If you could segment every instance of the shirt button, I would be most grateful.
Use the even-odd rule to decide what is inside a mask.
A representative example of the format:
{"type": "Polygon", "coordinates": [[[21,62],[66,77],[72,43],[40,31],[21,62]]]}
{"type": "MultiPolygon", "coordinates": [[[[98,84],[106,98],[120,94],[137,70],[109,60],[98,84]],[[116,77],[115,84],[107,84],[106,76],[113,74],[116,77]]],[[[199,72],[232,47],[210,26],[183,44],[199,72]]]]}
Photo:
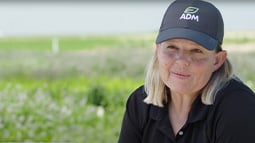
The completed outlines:
{"type": "Polygon", "coordinates": [[[183,131],[179,131],[178,135],[179,134],[181,136],[185,133],[183,131]]]}

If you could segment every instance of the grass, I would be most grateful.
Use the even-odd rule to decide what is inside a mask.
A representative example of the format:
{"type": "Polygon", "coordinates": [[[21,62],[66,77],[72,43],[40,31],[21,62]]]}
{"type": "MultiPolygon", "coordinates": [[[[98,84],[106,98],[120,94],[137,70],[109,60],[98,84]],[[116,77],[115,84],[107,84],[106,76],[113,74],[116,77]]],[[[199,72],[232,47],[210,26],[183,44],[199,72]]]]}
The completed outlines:
{"type": "Polygon", "coordinates": [[[253,52],[241,53],[235,52],[230,54],[230,59],[232,63],[234,70],[235,74],[239,76],[244,82],[254,90],[255,90],[255,75],[254,77],[255,68],[251,65],[254,65],[255,59],[254,54],[255,56],[255,49],[253,52]]]}
{"type": "Polygon", "coordinates": [[[255,32],[253,31],[249,32],[229,32],[225,33],[224,43],[229,44],[243,44],[254,43],[255,41],[255,32]]]}
{"type": "Polygon", "coordinates": [[[111,140],[110,142],[115,142],[118,134],[121,117],[123,110],[117,110],[114,108],[124,106],[126,98],[126,93],[130,93],[132,88],[138,85],[137,81],[129,79],[111,79],[107,78],[101,79],[88,79],[84,77],[75,77],[71,78],[64,78],[52,80],[46,79],[24,79],[2,80],[0,88],[1,107],[0,141],[16,142],[31,141],[35,142],[38,141],[54,142],[52,141],[63,142],[85,142],[89,140],[95,142],[104,142],[104,140],[93,135],[98,132],[105,131],[105,136],[111,140]],[[88,100],[86,95],[90,96],[95,93],[96,88],[100,90],[99,96],[103,97],[104,104],[96,104],[88,100]],[[98,107],[102,107],[105,110],[104,117],[97,115],[98,107]],[[102,80],[109,81],[106,83],[101,83],[102,80]],[[111,126],[116,124],[115,129],[111,126]],[[121,82],[122,88],[119,87],[121,82]]]}
{"type": "Polygon", "coordinates": [[[52,49],[52,41],[53,39],[57,39],[60,49],[65,51],[70,50],[70,51],[77,50],[85,50],[99,48],[123,48],[130,47],[134,48],[139,47],[139,48],[143,47],[147,47],[151,45],[151,43],[153,43],[155,35],[153,34],[147,34],[145,35],[137,35],[139,36],[131,35],[113,35],[91,36],[63,36],[41,37],[5,37],[0,39],[0,50],[10,51],[15,50],[22,50],[43,51],[51,51],[52,49]]]}
{"type": "MultiPolygon", "coordinates": [[[[126,100],[131,92],[143,83],[144,74],[144,70],[153,50],[155,34],[143,34],[139,35],[121,35],[99,36],[66,36],[58,37],[60,50],[57,53],[52,50],[51,43],[52,37],[8,37],[0,39],[0,103],[0,142],[74,142],[81,143],[85,142],[106,143],[110,143],[117,142],[118,137],[126,100]]],[[[254,73],[255,69],[252,65],[255,61],[254,56],[255,52],[243,52],[229,51],[229,57],[234,66],[236,74],[242,78],[251,88],[255,89],[254,83],[255,79],[254,73]]],[[[255,45],[255,39],[251,36],[242,40],[235,36],[228,36],[224,43],[227,48],[230,45],[237,45],[240,47],[245,44],[255,45]]]]}
{"type": "MultiPolygon", "coordinates": [[[[21,50],[44,51],[50,51],[51,53],[52,47],[52,40],[57,39],[59,44],[60,50],[67,51],[67,50],[71,51],[76,50],[81,51],[79,50],[84,50],[100,48],[138,48],[136,47],[143,48],[147,48],[153,46],[156,37],[156,33],[151,33],[149,34],[125,35],[105,35],[97,36],[93,35],[89,36],[58,36],[36,37],[2,37],[0,40],[0,50],[10,51],[17,50],[21,50]]],[[[228,32],[225,37],[224,44],[241,44],[254,43],[255,39],[255,35],[254,32],[247,33],[238,33],[228,32]]]]}

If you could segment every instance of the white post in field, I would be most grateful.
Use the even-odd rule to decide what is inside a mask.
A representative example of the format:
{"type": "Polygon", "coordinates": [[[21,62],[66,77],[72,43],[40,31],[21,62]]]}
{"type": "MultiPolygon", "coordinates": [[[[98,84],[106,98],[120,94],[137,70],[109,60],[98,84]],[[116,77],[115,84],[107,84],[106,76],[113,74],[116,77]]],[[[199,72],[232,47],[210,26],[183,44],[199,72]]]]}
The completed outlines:
{"type": "Polygon", "coordinates": [[[57,37],[53,37],[55,38],[52,38],[52,50],[53,54],[58,54],[59,52],[59,41],[57,37]]]}

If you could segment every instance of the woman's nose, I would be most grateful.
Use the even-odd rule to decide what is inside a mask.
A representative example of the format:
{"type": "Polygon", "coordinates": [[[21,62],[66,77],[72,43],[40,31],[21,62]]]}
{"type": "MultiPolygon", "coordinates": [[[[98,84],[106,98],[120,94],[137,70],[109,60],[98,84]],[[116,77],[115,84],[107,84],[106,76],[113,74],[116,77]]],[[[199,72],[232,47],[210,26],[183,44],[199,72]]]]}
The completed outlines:
{"type": "Polygon", "coordinates": [[[190,65],[191,60],[190,56],[186,53],[182,51],[179,51],[177,55],[176,56],[176,62],[177,62],[186,66],[190,65]]]}

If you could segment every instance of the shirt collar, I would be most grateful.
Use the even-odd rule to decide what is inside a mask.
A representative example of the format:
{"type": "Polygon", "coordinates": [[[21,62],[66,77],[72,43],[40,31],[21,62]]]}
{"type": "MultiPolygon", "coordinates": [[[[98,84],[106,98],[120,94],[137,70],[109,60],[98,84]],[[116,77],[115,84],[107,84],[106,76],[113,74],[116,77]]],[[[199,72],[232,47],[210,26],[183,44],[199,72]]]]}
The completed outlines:
{"type": "MultiPolygon", "coordinates": [[[[203,120],[205,119],[209,108],[209,105],[207,105],[203,104],[201,100],[201,96],[198,96],[193,103],[190,111],[188,117],[187,123],[193,123],[198,121],[203,120]]],[[[167,114],[168,116],[168,104],[165,104],[164,107],[160,107],[152,105],[152,106],[150,110],[150,117],[155,120],[162,120],[167,114]]]]}
{"type": "Polygon", "coordinates": [[[201,98],[201,96],[198,96],[193,103],[190,111],[188,117],[187,123],[192,123],[203,120],[206,118],[208,111],[210,105],[206,105],[202,103],[201,98]]]}

